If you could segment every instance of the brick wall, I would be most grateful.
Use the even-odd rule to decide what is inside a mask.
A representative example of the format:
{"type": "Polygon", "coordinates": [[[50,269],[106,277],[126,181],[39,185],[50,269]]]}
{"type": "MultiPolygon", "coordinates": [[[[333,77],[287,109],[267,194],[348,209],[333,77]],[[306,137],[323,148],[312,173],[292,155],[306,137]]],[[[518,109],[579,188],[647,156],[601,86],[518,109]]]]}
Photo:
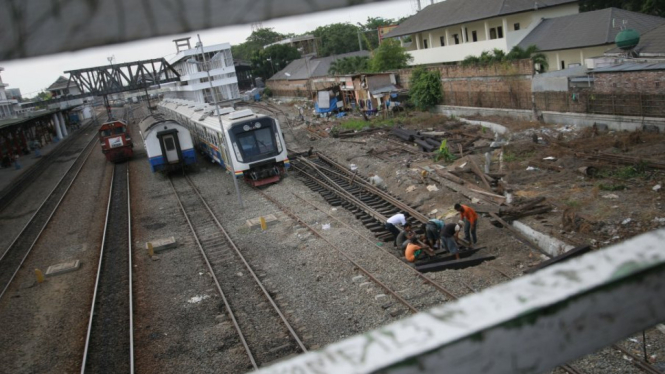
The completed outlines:
{"type": "Polygon", "coordinates": [[[656,94],[660,95],[665,94],[665,72],[661,70],[659,71],[646,71],[624,72],[604,73],[594,74],[595,81],[594,84],[594,91],[598,93],[614,93],[618,94],[627,93],[656,94]]]}

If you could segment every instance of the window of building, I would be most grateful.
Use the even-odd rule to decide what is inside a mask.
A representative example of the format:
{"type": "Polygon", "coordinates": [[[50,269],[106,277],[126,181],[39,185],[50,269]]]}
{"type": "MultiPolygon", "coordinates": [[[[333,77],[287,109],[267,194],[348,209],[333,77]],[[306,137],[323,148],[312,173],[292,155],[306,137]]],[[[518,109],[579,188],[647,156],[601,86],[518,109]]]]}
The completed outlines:
{"type": "Polygon", "coordinates": [[[502,26],[498,26],[497,28],[497,32],[498,38],[503,38],[503,31],[502,26]]]}
{"type": "Polygon", "coordinates": [[[423,41],[423,48],[426,49],[428,48],[428,41],[429,40],[425,39],[423,41]]]}
{"type": "Polygon", "coordinates": [[[497,39],[497,37],[496,28],[491,28],[490,31],[490,39],[492,40],[497,39]]]}
{"type": "Polygon", "coordinates": [[[466,43],[467,42],[469,41],[468,33],[468,29],[466,28],[464,28],[464,34],[466,43]]]}
{"type": "Polygon", "coordinates": [[[562,60],[561,63],[561,68],[562,70],[565,69],[565,61],[562,60]]]}
{"type": "Polygon", "coordinates": [[[440,46],[445,46],[445,38],[446,37],[442,36],[440,38],[440,46]]]}
{"type": "Polygon", "coordinates": [[[454,34],[453,36],[454,42],[456,45],[459,44],[460,44],[459,37],[459,35],[458,34],[454,34]]]}
{"type": "Polygon", "coordinates": [[[514,26],[514,30],[516,31],[520,30],[520,25],[519,23],[515,23],[514,26]]]}
{"type": "Polygon", "coordinates": [[[472,31],[472,38],[473,42],[477,42],[478,40],[477,36],[477,32],[476,31],[472,31]]]}

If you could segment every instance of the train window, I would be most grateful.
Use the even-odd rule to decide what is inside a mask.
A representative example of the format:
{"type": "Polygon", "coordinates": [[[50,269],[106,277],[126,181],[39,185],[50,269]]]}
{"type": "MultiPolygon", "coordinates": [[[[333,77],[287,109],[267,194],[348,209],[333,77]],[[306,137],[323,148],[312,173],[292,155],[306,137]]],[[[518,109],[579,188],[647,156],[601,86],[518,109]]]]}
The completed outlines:
{"type": "Polygon", "coordinates": [[[109,130],[102,130],[100,133],[101,136],[103,137],[107,137],[111,135],[111,131],[109,130]]]}
{"type": "Polygon", "coordinates": [[[164,140],[165,147],[167,151],[171,151],[175,149],[175,145],[173,137],[165,137],[164,140]]]}
{"type": "Polygon", "coordinates": [[[122,134],[126,132],[124,127],[115,127],[114,130],[114,134],[122,134]]]}
{"type": "Polygon", "coordinates": [[[243,133],[236,136],[241,146],[242,152],[245,156],[250,157],[275,151],[274,139],[271,130],[268,128],[264,128],[257,130],[243,133]]]}

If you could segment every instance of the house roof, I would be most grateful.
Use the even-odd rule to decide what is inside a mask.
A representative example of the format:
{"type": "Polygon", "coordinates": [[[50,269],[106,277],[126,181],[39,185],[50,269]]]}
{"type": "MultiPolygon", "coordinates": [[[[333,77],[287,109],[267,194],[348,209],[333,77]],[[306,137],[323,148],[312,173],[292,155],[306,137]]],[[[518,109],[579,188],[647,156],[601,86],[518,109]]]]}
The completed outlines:
{"type": "Polygon", "coordinates": [[[314,58],[308,57],[295,60],[289,64],[283,69],[271,77],[270,80],[301,80],[315,77],[328,76],[328,71],[332,62],[346,57],[363,56],[369,57],[369,51],[358,51],[354,52],[320,58],[314,58]]]}
{"type": "Polygon", "coordinates": [[[56,81],[47,88],[48,91],[60,90],[68,88],[67,87],[68,79],[63,76],[60,76],[56,81]]]}
{"type": "MultiPolygon", "coordinates": [[[[633,49],[641,56],[665,56],[665,24],[658,27],[641,35],[639,44],[633,49]]],[[[606,52],[606,54],[619,54],[626,52],[617,47],[606,52]]]]}
{"type": "Polygon", "coordinates": [[[428,6],[403,22],[383,37],[397,37],[453,25],[532,10],[546,8],[571,3],[575,3],[579,0],[464,0],[448,0],[428,6]]]}
{"type": "Polygon", "coordinates": [[[531,45],[535,45],[542,51],[562,50],[575,48],[613,44],[617,34],[621,31],[618,24],[613,25],[614,20],[627,20],[626,26],[642,33],[649,31],[665,23],[665,18],[638,13],[615,8],[606,8],[606,9],[553,18],[544,20],[518,44],[524,49],[531,45]]]}
{"type": "Polygon", "coordinates": [[[591,73],[595,74],[600,73],[628,72],[640,71],[655,70],[665,70],[665,63],[625,63],[621,64],[594,69],[591,73]]]}

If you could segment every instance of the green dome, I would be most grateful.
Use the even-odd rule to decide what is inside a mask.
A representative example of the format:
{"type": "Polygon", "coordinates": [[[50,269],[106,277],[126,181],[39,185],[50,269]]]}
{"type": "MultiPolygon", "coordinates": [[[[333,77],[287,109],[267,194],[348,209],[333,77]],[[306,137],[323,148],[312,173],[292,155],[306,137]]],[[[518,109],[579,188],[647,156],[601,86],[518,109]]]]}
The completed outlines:
{"type": "Polygon", "coordinates": [[[615,42],[618,47],[625,50],[631,49],[638,45],[640,40],[640,36],[639,32],[633,29],[625,29],[618,33],[615,39],[615,42]]]}

